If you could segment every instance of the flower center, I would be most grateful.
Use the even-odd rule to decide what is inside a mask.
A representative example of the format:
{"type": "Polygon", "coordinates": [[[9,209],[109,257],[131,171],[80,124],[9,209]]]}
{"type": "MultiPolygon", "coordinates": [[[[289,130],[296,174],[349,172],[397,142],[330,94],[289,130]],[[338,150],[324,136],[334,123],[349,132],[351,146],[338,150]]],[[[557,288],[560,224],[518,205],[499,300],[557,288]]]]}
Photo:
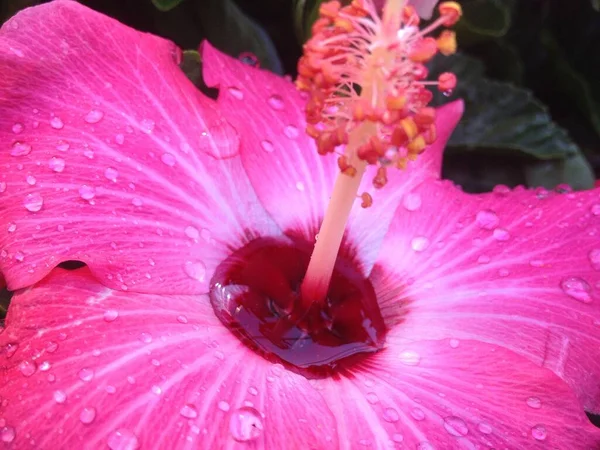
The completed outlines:
{"type": "Polygon", "coordinates": [[[301,297],[300,286],[309,261],[311,246],[310,242],[299,242],[293,245],[269,238],[258,238],[234,253],[218,267],[211,282],[210,300],[217,316],[243,343],[270,361],[281,363],[290,369],[311,378],[329,376],[341,370],[346,370],[369,355],[383,348],[386,330],[371,283],[361,275],[354,261],[341,257],[336,262],[324,302],[304,302],[301,297]]]}

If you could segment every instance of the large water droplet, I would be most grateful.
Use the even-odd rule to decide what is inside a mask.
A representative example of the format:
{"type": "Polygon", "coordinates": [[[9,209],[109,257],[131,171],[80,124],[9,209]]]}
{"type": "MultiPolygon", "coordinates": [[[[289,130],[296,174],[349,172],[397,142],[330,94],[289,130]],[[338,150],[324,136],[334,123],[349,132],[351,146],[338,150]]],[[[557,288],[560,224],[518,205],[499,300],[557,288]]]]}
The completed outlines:
{"type": "Polygon", "coordinates": [[[105,169],[104,174],[107,179],[113,182],[116,182],[119,174],[116,168],[109,167],[105,169]]]}
{"type": "Polygon", "coordinates": [[[495,228],[493,232],[493,236],[495,240],[500,241],[508,241],[510,238],[510,233],[506,230],[502,228],[495,228]]]}
{"type": "Polygon", "coordinates": [[[59,404],[63,404],[66,400],[67,396],[65,392],[61,390],[56,390],[58,391],[54,391],[53,396],[55,402],[59,404]]]}
{"type": "Polygon", "coordinates": [[[591,207],[591,213],[595,216],[600,216],[600,203],[596,204],[591,207]]]}
{"type": "Polygon", "coordinates": [[[535,425],[535,426],[531,428],[531,434],[533,438],[539,441],[541,441],[545,440],[547,436],[547,432],[546,428],[542,425],[535,425]]]}
{"type": "Polygon", "coordinates": [[[499,219],[496,213],[490,210],[482,210],[477,213],[476,218],[476,223],[482,228],[488,230],[492,230],[496,228],[499,223],[499,219]]]}
{"type": "Polygon", "coordinates": [[[561,287],[564,292],[569,296],[575,299],[584,303],[589,303],[592,301],[591,292],[591,288],[589,284],[584,280],[578,277],[569,277],[561,280],[561,287]]]}
{"type": "Polygon", "coordinates": [[[195,406],[190,404],[185,404],[180,410],[180,414],[184,417],[189,419],[193,419],[197,417],[198,416],[198,412],[195,406]]]}
{"type": "Polygon", "coordinates": [[[184,231],[186,236],[191,239],[197,239],[200,237],[200,233],[198,229],[192,226],[187,226],[184,231]]]}
{"type": "Polygon", "coordinates": [[[406,210],[411,211],[415,211],[419,210],[422,204],[422,200],[420,195],[416,193],[409,193],[403,197],[403,205],[406,210]]]}
{"type": "Polygon", "coordinates": [[[94,124],[100,122],[104,116],[104,113],[100,111],[96,110],[92,110],[88,112],[84,118],[85,122],[89,123],[90,124],[94,124]]]}
{"type": "Polygon", "coordinates": [[[229,430],[232,438],[239,442],[248,442],[257,439],[262,434],[263,426],[260,414],[257,410],[251,407],[243,407],[234,411],[230,417],[229,430]]]}
{"type": "Polygon", "coordinates": [[[203,262],[199,261],[187,261],[184,266],[184,270],[187,275],[191,278],[195,280],[200,282],[204,281],[206,273],[206,268],[203,262]]]}
{"type": "Polygon", "coordinates": [[[459,437],[467,435],[469,431],[465,422],[460,417],[453,416],[448,417],[444,418],[444,427],[447,432],[453,436],[459,437]]]}
{"type": "Polygon", "coordinates": [[[430,242],[428,238],[423,236],[417,236],[411,240],[411,247],[414,251],[419,252],[421,252],[425,250],[429,247],[430,242]]]}
{"type": "Polygon", "coordinates": [[[267,103],[268,101],[269,106],[275,110],[280,111],[284,109],[284,101],[282,97],[280,95],[274,94],[269,97],[267,103]]]}
{"type": "Polygon", "coordinates": [[[86,407],[82,409],[82,410],[79,417],[81,422],[84,424],[89,424],[93,422],[96,416],[96,409],[93,407],[86,407]]]}
{"type": "Polygon", "coordinates": [[[273,152],[274,151],[274,147],[271,141],[267,140],[262,140],[261,142],[261,146],[263,150],[269,153],[273,152]]]}
{"type": "Polygon", "coordinates": [[[65,160],[61,158],[57,157],[52,157],[49,161],[48,166],[51,170],[58,173],[63,172],[63,171],[65,167],[65,160]]]}
{"type": "Polygon", "coordinates": [[[415,420],[420,421],[424,420],[425,418],[425,414],[422,410],[418,408],[414,408],[411,412],[411,415],[415,420]]]}
{"type": "Polygon", "coordinates": [[[229,403],[225,401],[219,401],[218,404],[218,408],[222,411],[226,412],[229,411],[230,407],[229,403]]]}
{"type": "Polygon", "coordinates": [[[0,431],[0,440],[5,443],[9,443],[13,442],[16,436],[16,433],[14,428],[9,426],[4,426],[0,431]]]}
{"type": "Polygon", "coordinates": [[[588,255],[589,260],[591,265],[594,270],[600,271],[600,248],[596,248],[591,250],[588,255]]]}
{"type": "Polygon", "coordinates": [[[64,127],[64,123],[63,122],[60,118],[55,116],[50,121],[50,126],[55,129],[59,130],[63,128],[64,127]]]}
{"type": "Polygon", "coordinates": [[[24,205],[25,209],[31,212],[37,212],[41,210],[43,205],[43,199],[39,193],[31,193],[26,196],[24,200],[24,205]]]}
{"type": "Polygon", "coordinates": [[[542,404],[540,398],[531,396],[527,398],[526,402],[528,406],[534,409],[538,409],[541,408],[542,404]]]}
{"type": "Polygon", "coordinates": [[[166,165],[170,167],[172,167],[175,165],[176,161],[175,156],[169,153],[163,153],[161,157],[161,161],[166,165]]]}
{"type": "Polygon", "coordinates": [[[22,142],[16,141],[12,146],[10,151],[10,155],[16,157],[28,155],[31,151],[32,149],[31,145],[22,142]]]}
{"type": "Polygon", "coordinates": [[[92,380],[94,376],[94,372],[92,369],[88,368],[82,368],[79,372],[78,374],[79,378],[83,381],[88,382],[92,380]]]}
{"type": "Polygon", "coordinates": [[[32,376],[36,371],[37,367],[36,363],[32,361],[24,360],[19,365],[19,370],[23,376],[28,377],[32,376]]]}
{"type": "Polygon", "coordinates": [[[79,188],[79,193],[81,198],[85,200],[92,200],[95,196],[95,188],[92,187],[87,185],[84,185],[79,188]]]}
{"type": "Polygon", "coordinates": [[[235,98],[239,100],[243,100],[244,98],[244,94],[241,90],[236,87],[231,86],[231,87],[228,88],[228,92],[235,98]]]}
{"type": "Polygon", "coordinates": [[[112,322],[117,319],[119,314],[117,310],[111,309],[105,311],[103,317],[106,322],[112,322]]]}
{"type": "Polygon", "coordinates": [[[399,414],[397,410],[393,408],[386,408],[383,413],[383,418],[385,421],[393,423],[398,421],[400,418],[399,414]]]}
{"type": "Polygon", "coordinates": [[[124,429],[119,429],[109,434],[107,444],[111,450],[137,450],[140,444],[138,439],[134,433],[128,430],[124,429]]]}

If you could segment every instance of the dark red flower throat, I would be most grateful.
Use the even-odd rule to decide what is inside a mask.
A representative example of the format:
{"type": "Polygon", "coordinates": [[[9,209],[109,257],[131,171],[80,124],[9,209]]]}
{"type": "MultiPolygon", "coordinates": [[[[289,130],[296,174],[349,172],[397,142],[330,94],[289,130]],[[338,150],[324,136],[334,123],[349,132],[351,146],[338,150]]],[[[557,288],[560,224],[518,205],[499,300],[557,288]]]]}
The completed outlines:
{"type": "Polygon", "coordinates": [[[259,238],[233,253],[218,267],[211,282],[210,298],[217,317],[244,343],[270,361],[282,363],[290,369],[311,378],[328,376],[349,368],[367,356],[383,348],[386,328],[370,281],[362,275],[354,261],[343,257],[338,257],[325,303],[314,303],[308,308],[303,306],[300,297],[300,285],[306,271],[312,247],[308,242],[302,241],[292,245],[270,238],[259,238]]]}

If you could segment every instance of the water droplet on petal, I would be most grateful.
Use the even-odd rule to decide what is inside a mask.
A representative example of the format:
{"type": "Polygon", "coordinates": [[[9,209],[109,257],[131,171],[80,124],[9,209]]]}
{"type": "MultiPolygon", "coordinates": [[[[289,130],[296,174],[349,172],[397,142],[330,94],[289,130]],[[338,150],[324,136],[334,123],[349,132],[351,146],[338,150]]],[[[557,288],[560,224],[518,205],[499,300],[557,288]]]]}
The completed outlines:
{"type": "Polygon", "coordinates": [[[596,204],[591,207],[591,213],[595,216],[600,216],[600,203],[596,204]]]}
{"type": "Polygon", "coordinates": [[[226,412],[229,411],[230,407],[229,403],[225,401],[219,401],[218,404],[218,408],[222,411],[226,412]]]}
{"type": "Polygon", "coordinates": [[[119,315],[118,311],[113,309],[110,309],[105,311],[103,317],[106,322],[112,322],[117,319],[118,315],[119,315]]]}
{"type": "Polygon", "coordinates": [[[535,425],[535,426],[531,428],[531,434],[533,438],[539,441],[541,441],[545,440],[547,436],[547,432],[546,428],[542,425],[535,425]]]}
{"type": "Polygon", "coordinates": [[[9,223],[7,229],[8,232],[11,233],[15,231],[16,231],[17,227],[16,224],[12,223],[9,223]]]}
{"type": "Polygon", "coordinates": [[[510,238],[510,233],[506,230],[502,228],[495,228],[493,232],[493,236],[495,240],[500,241],[508,241],[510,238]]]}
{"type": "Polygon", "coordinates": [[[31,212],[37,212],[41,210],[43,205],[43,199],[39,193],[31,193],[26,196],[24,200],[25,209],[31,212]]]}
{"type": "Polygon", "coordinates": [[[262,434],[263,426],[260,413],[255,409],[251,407],[243,407],[234,411],[230,417],[229,430],[232,438],[239,442],[248,442],[257,439],[262,434]]]}
{"type": "Polygon", "coordinates": [[[367,392],[367,394],[365,396],[369,404],[375,404],[379,402],[379,399],[376,393],[372,392],[367,392]]]}
{"type": "Polygon", "coordinates": [[[430,243],[428,238],[427,238],[423,236],[417,236],[411,240],[411,247],[414,251],[418,252],[422,252],[428,248],[430,243]]]}
{"type": "Polygon", "coordinates": [[[267,140],[262,140],[261,142],[261,146],[263,149],[265,151],[269,153],[273,152],[274,151],[274,147],[271,141],[267,140]]]}
{"type": "Polygon", "coordinates": [[[28,185],[33,186],[36,184],[36,178],[34,176],[30,175],[29,174],[26,178],[26,181],[28,185]]]}
{"type": "Polygon", "coordinates": [[[488,424],[484,422],[482,422],[478,424],[478,429],[481,433],[486,434],[491,434],[493,430],[491,426],[488,424]]]}
{"type": "Polygon", "coordinates": [[[119,174],[117,170],[115,168],[109,167],[108,167],[104,172],[105,177],[109,180],[113,182],[116,182],[119,174]]]}
{"type": "Polygon", "coordinates": [[[155,122],[153,120],[149,119],[143,119],[140,123],[140,124],[142,131],[148,134],[152,133],[152,130],[153,132],[155,126],[155,122]]]}
{"type": "Polygon", "coordinates": [[[31,151],[32,149],[31,145],[22,142],[16,141],[12,146],[10,151],[10,155],[16,157],[28,155],[31,151]]]}
{"type": "Polygon", "coordinates": [[[594,270],[600,271],[600,248],[596,248],[591,250],[588,255],[589,260],[591,265],[594,270]]]}
{"type": "Polygon", "coordinates": [[[168,153],[164,153],[161,157],[161,161],[166,165],[170,167],[172,167],[175,165],[176,161],[175,157],[172,154],[168,153]]]}
{"type": "Polygon", "coordinates": [[[94,376],[94,372],[92,369],[88,368],[84,368],[80,370],[78,374],[79,378],[83,381],[88,382],[92,380],[94,376]]]}
{"type": "Polygon", "coordinates": [[[65,152],[70,148],[70,144],[66,143],[67,142],[60,141],[59,144],[57,144],[56,148],[58,151],[65,152]]]}
{"type": "Polygon", "coordinates": [[[279,95],[275,94],[270,96],[267,101],[270,107],[277,111],[280,111],[284,109],[284,103],[283,98],[279,95]]]}
{"type": "Polygon", "coordinates": [[[115,137],[115,142],[120,145],[122,145],[124,143],[125,139],[124,135],[122,134],[117,134],[115,137]]]}
{"type": "Polygon", "coordinates": [[[189,419],[193,419],[197,417],[198,416],[198,412],[194,405],[189,404],[185,404],[180,410],[180,414],[184,417],[189,419]]]}
{"type": "Polygon", "coordinates": [[[53,171],[59,173],[63,171],[65,167],[65,163],[64,159],[57,157],[52,157],[48,163],[48,167],[53,171]]]}
{"type": "Polygon", "coordinates": [[[23,262],[25,257],[25,256],[21,251],[17,251],[14,255],[14,259],[19,262],[23,262]]]}
{"type": "Polygon", "coordinates": [[[140,341],[144,343],[148,344],[152,342],[152,337],[149,333],[143,332],[142,332],[139,337],[140,341]]]}
{"type": "Polygon", "coordinates": [[[297,127],[293,125],[287,125],[284,129],[284,134],[290,139],[296,139],[299,135],[299,131],[297,127]]]}
{"type": "Polygon", "coordinates": [[[0,182],[0,193],[2,193],[6,191],[7,186],[6,182],[0,182]]]}
{"type": "Polygon", "coordinates": [[[79,415],[80,421],[84,424],[89,424],[93,422],[96,416],[96,409],[92,407],[85,407],[80,413],[80,417],[79,415]]]}
{"type": "Polygon", "coordinates": [[[403,197],[403,205],[406,210],[411,211],[415,211],[419,210],[422,204],[422,200],[420,195],[416,193],[409,193],[403,197]]]}
{"type": "Polygon", "coordinates": [[[591,288],[589,284],[584,280],[578,277],[570,277],[562,280],[561,285],[562,290],[569,296],[575,299],[584,303],[589,303],[592,301],[591,292],[591,288]]]}
{"type": "Polygon", "coordinates": [[[194,240],[199,238],[200,234],[199,230],[196,228],[192,226],[187,226],[184,231],[187,237],[194,240]]]}
{"type": "Polygon", "coordinates": [[[32,376],[36,371],[37,370],[37,366],[35,362],[26,360],[22,361],[19,365],[19,370],[23,376],[28,377],[32,376]]]}
{"type": "Polygon", "coordinates": [[[393,423],[398,421],[400,418],[399,414],[397,410],[393,408],[386,408],[383,414],[383,418],[385,421],[393,423]]]}
{"type": "Polygon", "coordinates": [[[188,318],[184,315],[179,315],[178,317],[177,315],[177,320],[179,323],[186,324],[188,323],[188,318]]]}
{"type": "Polygon", "coordinates": [[[0,440],[5,443],[9,443],[13,442],[16,436],[16,433],[14,428],[9,426],[4,426],[0,431],[0,440]]]}
{"type": "Polygon", "coordinates": [[[131,202],[134,206],[139,207],[141,207],[143,205],[143,201],[139,198],[138,197],[134,197],[131,202]]]}
{"type": "Polygon", "coordinates": [[[53,117],[50,121],[50,126],[55,129],[59,130],[63,128],[64,127],[64,123],[62,121],[59,117],[53,117]]]}
{"type": "Polygon", "coordinates": [[[94,124],[100,122],[104,116],[104,113],[100,111],[96,110],[90,110],[92,111],[88,112],[84,118],[85,122],[89,123],[90,124],[94,124]]]}
{"type": "Polygon", "coordinates": [[[234,86],[228,88],[228,92],[235,98],[239,100],[242,100],[244,97],[244,95],[242,91],[236,87],[232,87],[234,86]]]}
{"type": "Polygon", "coordinates": [[[417,408],[416,408],[411,411],[411,415],[415,420],[420,421],[424,420],[425,419],[425,415],[423,411],[421,409],[417,408]]]}
{"type": "Polygon", "coordinates": [[[191,278],[195,280],[200,282],[204,281],[206,273],[206,268],[203,262],[199,261],[187,261],[184,266],[184,270],[187,275],[191,278]]]}
{"type": "Polygon", "coordinates": [[[469,431],[465,422],[460,418],[455,416],[451,416],[444,419],[444,427],[447,432],[453,436],[459,437],[467,435],[469,431]]]}
{"type": "Polygon", "coordinates": [[[499,219],[496,213],[490,210],[484,210],[478,212],[476,216],[476,222],[482,229],[491,230],[495,229],[499,223],[499,219]]]}
{"type": "Polygon", "coordinates": [[[460,344],[460,341],[457,339],[450,339],[449,342],[450,347],[453,348],[458,348],[460,344]]]}
{"type": "Polygon", "coordinates": [[[91,187],[87,185],[84,185],[79,188],[79,193],[81,198],[85,200],[92,200],[95,196],[95,188],[91,187]]]}
{"type": "Polygon", "coordinates": [[[13,133],[15,134],[19,134],[23,131],[24,127],[23,124],[19,123],[15,123],[11,128],[13,133]]]}
{"type": "Polygon", "coordinates": [[[107,444],[110,450],[137,450],[140,444],[138,439],[134,433],[128,430],[124,429],[119,429],[109,434],[107,444]]]}
{"type": "Polygon", "coordinates": [[[511,190],[509,189],[511,188],[505,185],[498,185],[493,188],[493,192],[495,193],[503,196],[509,194],[511,190]]]}
{"type": "Polygon", "coordinates": [[[401,352],[399,356],[400,362],[408,366],[415,366],[419,364],[420,362],[420,355],[416,352],[411,350],[407,350],[402,352],[401,352]]]}
{"type": "Polygon", "coordinates": [[[66,400],[67,397],[65,392],[60,390],[54,391],[53,396],[53,397],[56,403],[61,404],[63,404],[66,400]]]}
{"type": "Polygon", "coordinates": [[[537,397],[531,397],[527,398],[526,402],[528,406],[534,409],[538,409],[541,408],[542,404],[541,400],[537,397]]]}

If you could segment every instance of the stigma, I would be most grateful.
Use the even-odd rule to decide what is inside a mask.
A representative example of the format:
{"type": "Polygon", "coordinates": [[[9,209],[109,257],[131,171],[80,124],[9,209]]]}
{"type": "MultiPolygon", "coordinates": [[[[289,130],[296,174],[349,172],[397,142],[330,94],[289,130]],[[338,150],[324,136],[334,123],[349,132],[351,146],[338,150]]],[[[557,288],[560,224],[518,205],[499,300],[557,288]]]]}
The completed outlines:
{"type": "MultiPolygon", "coordinates": [[[[381,188],[388,182],[386,173],[389,168],[403,169],[436,140],[435,109],[428,106],[434,95],[429,88],[434,87],[448,95],[455,88],[457,80],[454,74],[446,72],[440,75],[437,80],[428,80],[428,71],[425,65],[438,53],[449,55],[456,51],[455,32],[445,29],[435,37],[429,35],[439,28],[453,26],[462,14],[460,5],[455,2],[443,2],[438,6],[439,18],[424,28],[420,28],[420,19],[415,10],[406,0],[387,0],[381,16],[371,0],[354,0],[346,6],[336,0],[323,3],[319,10],[319,17],[313,25],[311,38],[304,46],[304,54],[298,64],[297,88],[309,94],[306,110],[307,133],[315,139],[319,154],[338,153],[338,166],[342,174],[354,177],[357,165],[372,165],[378,168],[372,181],[375,188],[381,188]],[[350,140],[356,145],[347,145],[350,140]]],[[[363,196],[362,205],[367,208],[373,202],[370,197],[363,196]]]]}

